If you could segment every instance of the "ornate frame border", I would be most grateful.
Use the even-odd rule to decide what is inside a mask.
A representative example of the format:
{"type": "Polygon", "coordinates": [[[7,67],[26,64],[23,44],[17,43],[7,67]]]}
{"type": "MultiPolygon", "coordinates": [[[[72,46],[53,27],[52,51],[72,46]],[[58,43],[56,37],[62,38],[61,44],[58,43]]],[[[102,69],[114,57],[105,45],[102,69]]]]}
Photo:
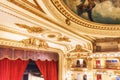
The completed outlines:
{"type": "Polygon", "coordinates": [[[57,8],[59,12],[63,14],[66,18],[75,23],[79,25],[83,26],[87,28],[95,29],[104,30],[112,30],[119,31],[120,29],[120,25],[118,24],[103,24],[99,23],[91,22],[82,18],[81,18],[74,13],[69,9],[67,7],[64,3],[63,0],[51,0],[51,1],[56,8],[57,8]]]}

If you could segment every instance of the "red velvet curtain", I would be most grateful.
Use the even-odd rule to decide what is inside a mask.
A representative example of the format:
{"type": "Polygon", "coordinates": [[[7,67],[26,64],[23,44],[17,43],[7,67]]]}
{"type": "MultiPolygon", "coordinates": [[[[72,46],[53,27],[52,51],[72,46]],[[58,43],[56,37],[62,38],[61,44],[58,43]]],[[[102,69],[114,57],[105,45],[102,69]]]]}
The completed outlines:
{"type": "Polygon", "coordinates": [[[47,80],[58,80],[58,76],[57,72],[58,72],[57,66],[57,62],[53,61],[48,61],[47,64],[47,80]]]}
{"type": "Polygon", "coordinates": [[[7,59],[2,59],[4,60],[0,60],[0,80],[10,80],[10,61],[7,59]]]}
{"type": "Polygon", "coordinates": [[[58,69],[56,68],[58,68],[57,64],[59,63],[55,61],[51,61],[45,60],[46,61],[37,60],[36,63],[39,69],[43,75],[44,79],[47,80],[58,80],[58,69]]]}
{"type": "Polygon", "coordinates": [[[19,59],[15,60],[10,60],[5,58],[5,59],[0,60],[0,80],[22,80],[23,75],[28,63],[28,61],[24,61],[19,59]]]}
{"type": "Polygon", "coordinates": [[[47,72],[46,68],[47,62],[47,60],[44,61],[38,60],[37,59],[36,63],[44,78],[44,80],[47,80],[47,73],[45,72],[47,72]]]}

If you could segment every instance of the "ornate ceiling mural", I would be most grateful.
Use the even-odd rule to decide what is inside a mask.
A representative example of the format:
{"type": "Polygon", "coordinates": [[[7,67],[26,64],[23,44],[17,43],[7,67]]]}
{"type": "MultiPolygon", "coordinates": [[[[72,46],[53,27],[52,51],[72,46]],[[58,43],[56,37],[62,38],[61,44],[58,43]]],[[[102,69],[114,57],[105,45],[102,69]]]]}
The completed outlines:
{"type": "Polygon", "coordinates": [[[120,0],[63,0],[64,2],[67,6],[71,10],[79,16],[83,18],[94,22],[108,24],[120,24],[120,0]]]}
{"type": "MultiPolygon", "coordinates": [[[[118,23],[116,23],[119,22],[120,22],[118,19],[119,18],[113,17],[117,22],[105,23],[106,22],[95,22],[92,15],[91,14],[92,19],[90,20],[89,17],[88,16],[85,20],[84,16],[82,19],[82,16],[78,15],[78,13],[74,11],[76,10],[77,12],[77,8],[76,6],[81,4],[80,0],[54,0],[46,1],[42,0],[47,4],[45,4],[47,8],[51,11],[50,13],[60,22],[61,22],[63,26],[59,26],[74,33],[80,36],[82,35],[80,34],[84,34],[95,37],[119,37],[120,35],[120,24],[118,23]],[[72,3],[68,5],[67,3],[72,3]],[[72,5],[75,4],[77,5],[72,5]],[[72,7],[71,9],[69,8],[72,7]],[[91,21],[92,20],[93,18],[93,21],[91,21]],[[49,7],[50,6],[52,7],[49,7]]],[[[102,4],[108,2],[110,3],[110,0],[103,1],[103,0],[100,1],[94,0],[95,6],[94,8],[93,6],[92,13],[93,15],[93,12],[95,8],[98,4],[102,4]]],[[[119,4],[118,6],[119,1],[116,2],[116,0],[115,1],[111,1],[111,5],[114,6],[109,9],[112,9],[114,7],[114,8],[119,9],[119,4]]],[[[115,14],[110,14],[112,15],[116,15],[115,14]]],[[[86,11],[87,17],[88,15],[86,11]]],[[[119,14],[117,14],[116,16],[118,15],[119,17],[119,14]]],[[[114,11],[110,12],[112,13],[114,11]]],[[[111,17],[113,16],[109,16],[111,17]]],[[[104,19],[102,20],[104,21],[104,19]]],[[[106,21],[108,21],[107,19],[106,21]]]]}

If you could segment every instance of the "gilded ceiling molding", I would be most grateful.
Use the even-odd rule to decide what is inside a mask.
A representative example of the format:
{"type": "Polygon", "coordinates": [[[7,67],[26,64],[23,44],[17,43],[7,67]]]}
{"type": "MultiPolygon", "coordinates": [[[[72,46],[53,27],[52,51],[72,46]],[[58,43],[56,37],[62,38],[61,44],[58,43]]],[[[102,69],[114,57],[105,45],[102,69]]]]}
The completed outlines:
{"type": "Polygon", "coordinates": [[[4,25],[0,24],[0,30],[3,31],[15,34],[21,35],[29,37],[32,37],[32,34],[31,36],[28,34],[22,32],[18,30],[13,29],[15,30],[11,29],[11,27],[4,25]]]}
{"type": "Polygon", "coordinates": [[[28,0],[21,0],[23,1],[35,8],[39,10],[44,13],[46,13],[44,11],[39,5],[36,0],[33,0],[36,5],[35,5],[28,0]]]}
{"type": "Polygon", "coordinates": [[[20,0],[7,0],[14,4],[32,13],[40,17],[43,17],[48,20],[49,19],[45,18],[42,14],[41,16],[42,12],[44,14],[46,13],[44,13],[37,8],[37,9],[28,3],[30,1],[20,0]]]}
{"type": "Polygon", "coordinates": [[[33,46],[38,48],[42,48],[40,47],[45,48],[49,48],[48,43],[44,40],[33,38],[28,38],[30,39],[26,39],[19,42],[23,42],[21,43],[25,44],[25,46],[33,46]]]}
{"type": "Polygon", "coordinates": [[[72,10],[67,9],[66,5],[63,3],[63,0],[51,0],[51,1],[56,8],[57,8],[60,13],[61,13],[67,18],[71,21],[75,23],[84,27],[93,29],[106,30],[116,30],[116,31],[120,30],[120,25],[116,25],[118,24],[115,25],[111,24],[112,25],[108,24],[104,24],[96,23],[85,20],[81,18],[71,11],[72,10]]]}
{"type": "Polygon", "coordinates": [[[29,26],[24,24],[15,23],[16,25],[22,28],[28,29],[27,30],[28,32],[33,33],[42,33],[44,30],[42,28],[34,26],[34,27],[29,26]]]}
{"type": "Polygon", "coordinates": [[[40,6],[36,0],[33,0],[35,4],[36,4],[38,9],[45,13],[44,11],[40,6]]]}
{"type": "MultiPolygon", "coordinates": [[[[39,22],[39,20],[32,18],[34,17],[29,16],[26,14],[24,14],[24,13],[14,9],[14,8],[11,7],[7,5],[0,3],[0,5],[1,5],[6,8],[12,11],[17,13],[26,17],[28,17],[32,20],[39,22]]],[[[13,14],[9,12],[7,12],[3,10],[0,9],[0,11],[7,14],[11,16],[13,16],[24,21],[31,23],[35,25],[39,25],[33,22],[23,18],[13,14]]]]}
{"type": "Polygon", "coordinates": [[[9,40],[1,39],[0,37],[0,45],[9,46],[18,47],[25,48],[24,44],[21,43],[16,41],[9,40]]]}
{"type": "MultiPolygon", "coordinates": [[[[41,12],[45,13],[44,10],[38,4],[36,0],[33,0],[35,4],[31,3],[29,0],[20,0],[23,1],[25,3],[31,6],[31,7],[36,8],[37,10],[40,10],[41,12]],[[35,5],[36,4],[36,5],[35,5]]],[[[17,5],[21,6],[17,3],[18,0],[7,0],[11,2],[16,4],[17,3],[17,5]]]]}
{"type": "MultiPolygon", "coordinates": [[[[36,22],[40,23],[41,22],[37,19],[24,13],[17,10],[5,4],[1,3],[0,4],[4,7],[17,13],[21,15],[31,19],[32,20],[36,21],[36,22]]],[[[66,29],[65,27],[61,26],[61,25],[56,23],[45,17],[44,17],[40,14],[37,12],[36,12],[39,17],[41,17],[42,16],[44,18],[48,21],[52,22],[52,23],[57,25],[58,26],[63,28],[66,29]]],[[[6,13],[13,16],[23,20],[34,24],[36,25],[38,25],[30,21],[24,19],[13,14],[6,12],[2,10],[2,12],[6,13]]],[[[16,0],[16,2],[17,3],[13,3],[16,5],[21,3],[19,1],[20,0],[16,0]],[[17,2],[17,1],[18,1],[18,2],[17,2]]],[[[92,41],[90,39],[84,38],[88,41],[92,41]]],[[[74,33],[75,35],[76,33],[70,30],[69,31],[74,33]]],[[[85,37],[81,35],[78,36],[81,36],[83,38],[85,37]]],[[[24,9],[30,8],[28,7],[24,9]]],[[[15,0],[11,0],[14,1],[15,1],[15,0]]],[[[30,12],[32,13],[31,10],[30,12]]],[[[21,5],[17,5],[19,6],[21,5]]],[[[22,3],[21,4],[22,6],[22,3]]],[[[22,8],[22,7],[21,6],[21,8],[22,8]]],[[[67,28],[67,30],[68,30],[68,29],[67,28]]],[[[78,34],[77,33],[77,35],[78,35],[78,34]]]]}
{"type": "MultiPolygon", "coordinates": [[[[26,13],[20,11],[22,11],[17,10],[9,6],[10,6],[3,3],[0,3],[0,4],[2,7],[6,8],[14,12],[16,12],[17,14],[20,14],[20,15],[24,16],[30,19],[33,20],[37,22],[40,23],[40,20],[37,19],[29,15],[28,15],[26,13]]],[[[66,28],[61,25],[55,22],[50,20],[49,18],[47,18],[45,16],[38,12],[35,12],[38,13],[40,15],[39,17],[43,16],[42,18],[46,19],[47,21],[50,21],[52,23],[56,25],[63,28],[66,29],[66,28]]],[[[22,17],[17,16],[9,12],[3,11],[3,10],[0,10],[5,13],[15,17],[28,22],[33,23],[33,24],[38,25],[38,24],[35,24],[34,22],[31,21],[28,21],[28,20],[21,18],[22,17]]],[[[73,34],[74,33],[74,34],[79,36],[81,37],[84,38],[85,37],[72,31],[72,30],[69,30],[73,34]]],[[[89,43],[90,41],[90,40],[85,38],[85,41],[88,42],[88,44],[90,44],[92,46],[92,44],[91,43],[89,43]]],[[[22,34],[23,35],[24,33],[19,33],[18,31],[17,34],[22,34]]],[[[17,3],[19,2],[19,0],[15,0],[18,1],[17,3]]],[[[29,36],[27,34],[24,35],[29,36]]],[[[31,35],[31,37],[34,37],[31,35]]],[[[30,7],[28,7],[26,9],[30,7]]],[[[91,50],[91,48],[89,48],[91,50]]],[[[14,32],[11,32],[14,33],[14,32]]],[[[20,4],[20,3],[19,3],[20,4]]],[[[22,4],[22,3],[21,3],[22,4]]],[[[32,13],[32,12],[31,13],[32,13]]],[[[68,30],[68,29],[67,29],[68,30]]]]}
{"type": "MultiPolygon", "coordinates": [[[[46,14],[43,13],[39,10],[35,8],[31,5],[27,5],[30,3],[27,3],[23,2],[27,0],[7,0],[12,3],[13,3],[13,4],[18,6],[23,9],[24,9],[29,12],[36,15],[36,16],[40,16],[38,17],[43,18],[47,21],[49,21],[57,25],[59,25],[57,23],[53,21],[49,18],[46,17],[46,14]]],[[[19,11],[19,10],[12,7],[6,4],[2,3],[0,3],[0,6],[4,6],[3,7],[8,9],[14,12],[16,12],[16,13],[21,15],[25,17],[35,21],[39,23],[41,23],[40,20],[33,17],[23,12],[19,11]]],[[[3,12],[18,18],[31,23],[36,24],[31,21],[29,21],[27,20],[22,18],[10,13],[6,12],[2,10],[1,11],[3,12]]],[[[35,2],[37,0],[33,1],[35,2]]],[[[38,25],[37,23],[36,25],[38,25]]]]}
{"type": "MultiPolygon", "coordinates": [[[[7,26],[5,25],[0,24],[0,29],[1,31],[5,31],[5,32],[13,33],[14,34],[22,35],[27,37],[38,37],[33,35],[29,35],[29,33],[24,33],[21,31],[18,32],[18,30],[9,29],[10,27],[7,26]]],[[[67,49],[65,51],[69,50],[68,46],[64,44],[61,44],[59,43],[59,45],[64,46],[67,49]]],[[[56,43],[55,41],[49,41],[50,42],[55,44],[58,44],[58,43],[56,43]]],[[[61,47],[60,50],[62,50],[61,47]]],[[[13,46],[11,45],[11,46],[13,46]]],[[[48,41],[48,40],[47,40],[48,41]]],[[[25,44],[24,44],[25,45],[25,44]]],[[[8,45],[9,46],[9,45],[8,45]]],[[[21,47],[21,46],[20,46],[21,47]]],[[[56,49],[56,48],[55,48],[56,49]]]]}
{"type": "Polygon", "coordinates": [[[9,46],[21,48],[30,49],[36,50],[45,49],[45,50],[49,48],[50,48],[46,42],[42,40],[34,39],[33,37],[33,41],[32,43],[32,39],[25,40],[23,41],[15,41],[11,40],[3,39],[0,38],[0,45],[3,46],[1,45],[5,46],[9,46]],[[29,41],[31,40],[31,42],[29,41]],[[39,40],[39,44],[38,42],[39,40]],[[29,45],[29,43],[30,43],[30,44],[29,45]]]}
{"type": "MultiPolygon", "coordinates": [[[[19,34],[19,32],[14,31],[10,29],[11,28],[5,25],[0,24],[0,30],[3,31],[12,33],[17,34],[19,34]]],[[[24,33],[23,35],[25,35],[24,33]]]]}

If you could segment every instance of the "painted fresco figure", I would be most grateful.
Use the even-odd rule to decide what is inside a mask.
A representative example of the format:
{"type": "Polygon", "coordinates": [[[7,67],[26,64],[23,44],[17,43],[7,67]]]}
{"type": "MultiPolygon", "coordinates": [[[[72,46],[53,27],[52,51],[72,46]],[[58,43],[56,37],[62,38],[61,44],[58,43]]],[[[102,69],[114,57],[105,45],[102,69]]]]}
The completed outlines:
{"type": "Polygon", "coordinates": [[[93,21],[92,14],[92,10],[95,6],[94,0],[80,0],[81,4],[78,5],[77,8],[78,15],[82,15],[85,11],[86,13],[87,11],[88,17],[91,21],[93,21]]]}

